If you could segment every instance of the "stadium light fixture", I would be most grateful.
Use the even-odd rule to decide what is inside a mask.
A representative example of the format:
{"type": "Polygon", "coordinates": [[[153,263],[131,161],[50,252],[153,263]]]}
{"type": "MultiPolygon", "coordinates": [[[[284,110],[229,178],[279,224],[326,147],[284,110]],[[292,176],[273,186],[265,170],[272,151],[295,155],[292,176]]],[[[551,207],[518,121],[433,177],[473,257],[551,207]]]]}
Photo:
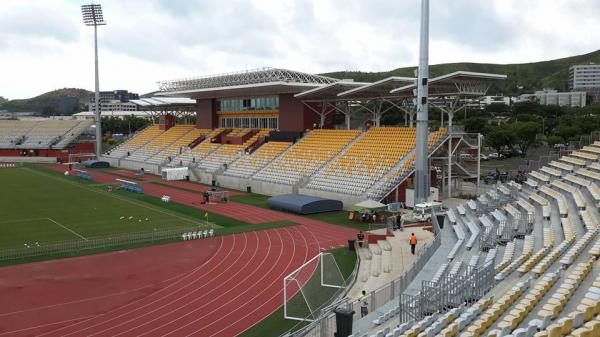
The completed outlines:
{"type": "Polygon", "coordinates": [[[96,140],[96,158],[99,159],[102,152],[102,137],[101,120],[99,98],[99,82],[98,59],[97,27],[101,25],[106,25],[103,15],[101,6],[101,4],[90,4],[81,6],[83,21],[86,26],[94,26],[94,37],[95,59],[95,114],[96,126],[95,130],[96,140]]]}

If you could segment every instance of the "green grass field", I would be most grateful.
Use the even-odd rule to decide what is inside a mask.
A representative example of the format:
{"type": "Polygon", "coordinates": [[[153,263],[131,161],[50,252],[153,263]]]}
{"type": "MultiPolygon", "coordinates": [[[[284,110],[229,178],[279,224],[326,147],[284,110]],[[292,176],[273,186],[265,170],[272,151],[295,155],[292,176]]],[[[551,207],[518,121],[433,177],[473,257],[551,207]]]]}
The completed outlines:
{"type": "Polygon", "coordinates": [[[140,199],[147,196],[130,197],[124,195],[125,192],[109,192],[90,183],[86,183],[74,177],[65,177],[46,170],[30,167],[0,170],[0,185],[4,191],[0,195],[0,204],[2,217],[0,221],[0,246],[17,246],[25,243],[70,240],[83,240],[87,238],[120,233],[144,231],[162,228],[190,225],[201,222],[203,218],[203,211],[185,212],[175,209],[169,209],[140,199]]]}

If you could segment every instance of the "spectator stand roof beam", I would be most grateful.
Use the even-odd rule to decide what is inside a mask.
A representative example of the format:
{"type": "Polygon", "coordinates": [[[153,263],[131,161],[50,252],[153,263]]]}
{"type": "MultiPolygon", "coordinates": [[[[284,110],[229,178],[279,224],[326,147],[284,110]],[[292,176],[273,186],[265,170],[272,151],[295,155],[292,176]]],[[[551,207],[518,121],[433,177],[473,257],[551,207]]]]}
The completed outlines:
{"type": "Polygon", "coordinates": [[[192,99],[181,97],[169,97],[155,96],[155,97],[135,99],[129,101],[137,105],[139,111],[144,111],[151,115],[153,119],[157,118],[161,115],[173,115],[177,117],[186,119],[186,125],[187,123],[187,118],[195,116],[196,112],[196,101],[192,99]]]}
{"type": "MultiPolygon", "coordinates": [[[[448,140],[447,167],[447,195],[452,197],[452,158],[457,155],[455,151],[459,148],[458,143],[454,148],[452,145],[453,132],[452,127],[452,121],[455,112],[465,108],[469,102],[467,98],[477,98],[485,96],[490,87],[497,81],[506,79],[507,75],[458,71],[428,80],[429,103],[438,108],[442,111],[442,119],[439,127],[444,127],[443,114],[448,114],[448,130],[449,136],[448,140]]],[[[417,86],[417,82],[406,86],[391,90],[390,93],[402,96],[416,92],[417,86]]],[[[480,140],[478,136],[477,171],[476,176],[478,189],[480,183],[479,179],[480,175],[480,140]]],[[[465,142],[464,137],[460,137],[459,142],[465,142]]],[[[466,172],[469,170],[460,167],[466,172]]]]}
{"type": "MultiPolygon", "coordinates": [[[[416,79],[409,77],[401,77],[393,76],[355,88],[338,93],[338,98],[348,101],[372,113],[375,126],[380,126],[381,116],[392,108],[396,108],[405,113],[406,117],[410,117],[410,127],[413,127],[413,120],[416,113],[416,106],[414,100],[414,95],[412,92],[402,95],[390,94],[391,90],[415,83],[416,79]],[[385,104],[390,105],[384,109],[385,104]]],[[[409,119],[405,118],[405,126],[409,119]]]]}
{"type": "Polygon", "coordinates": [[[320,118],[320,127],[323,127],[326,118],[330,113],[341,112],[345,117],[347,130],[350,130],[351,121],[351,117],[354,112],[353,108],[358,105],[354,102],[339,98],[338,94],[347,90],[369,84],[362,82],[355,82],[351,80],[342,80],[340,81],[327,84],[295,94],[294,97],[300,99],[304,105],[317,114],[320,118]]]}

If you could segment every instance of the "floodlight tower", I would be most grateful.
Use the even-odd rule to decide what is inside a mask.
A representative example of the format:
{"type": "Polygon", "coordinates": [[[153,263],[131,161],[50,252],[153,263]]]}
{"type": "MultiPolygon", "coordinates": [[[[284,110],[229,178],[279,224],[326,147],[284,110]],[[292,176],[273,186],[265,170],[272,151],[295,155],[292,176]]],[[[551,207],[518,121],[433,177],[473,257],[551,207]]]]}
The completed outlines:
{"type": "Polygon", "coordinates": [[[99,159],[102,152],[102,140],[101,121],[99,95],[99,82],[98,59],[97,29],[97,26],[106,24],[103,17],[102,9],[100,4],[81,5],[84,25],[94,27],[94,37],[95,59],[95,101],[96,141],[96,158],[99,159]]]}
{"type": "Polygon", "coordinates": [[[417,100],[416,141],[415,180],[415,204],[427,201],[430,194],[430,172],[428,162],[428,59],[428,51],[429,35],[428,31],[429,25],[429,0],[421,0],[420,50],[417,84],[417,100]]]}

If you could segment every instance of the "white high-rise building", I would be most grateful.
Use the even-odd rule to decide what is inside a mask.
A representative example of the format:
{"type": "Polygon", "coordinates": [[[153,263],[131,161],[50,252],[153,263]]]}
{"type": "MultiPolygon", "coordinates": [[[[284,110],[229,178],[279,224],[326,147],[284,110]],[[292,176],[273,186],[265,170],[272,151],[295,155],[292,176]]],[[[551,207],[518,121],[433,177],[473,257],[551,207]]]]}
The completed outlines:
{"type": "Polygon", "coordinates": [[[585,91],[590,96],[595,103],[600,103],[600,65],[594,64],[590,64],[586,65],[577,65],[569,67],[569,91],[585,91]]]}

